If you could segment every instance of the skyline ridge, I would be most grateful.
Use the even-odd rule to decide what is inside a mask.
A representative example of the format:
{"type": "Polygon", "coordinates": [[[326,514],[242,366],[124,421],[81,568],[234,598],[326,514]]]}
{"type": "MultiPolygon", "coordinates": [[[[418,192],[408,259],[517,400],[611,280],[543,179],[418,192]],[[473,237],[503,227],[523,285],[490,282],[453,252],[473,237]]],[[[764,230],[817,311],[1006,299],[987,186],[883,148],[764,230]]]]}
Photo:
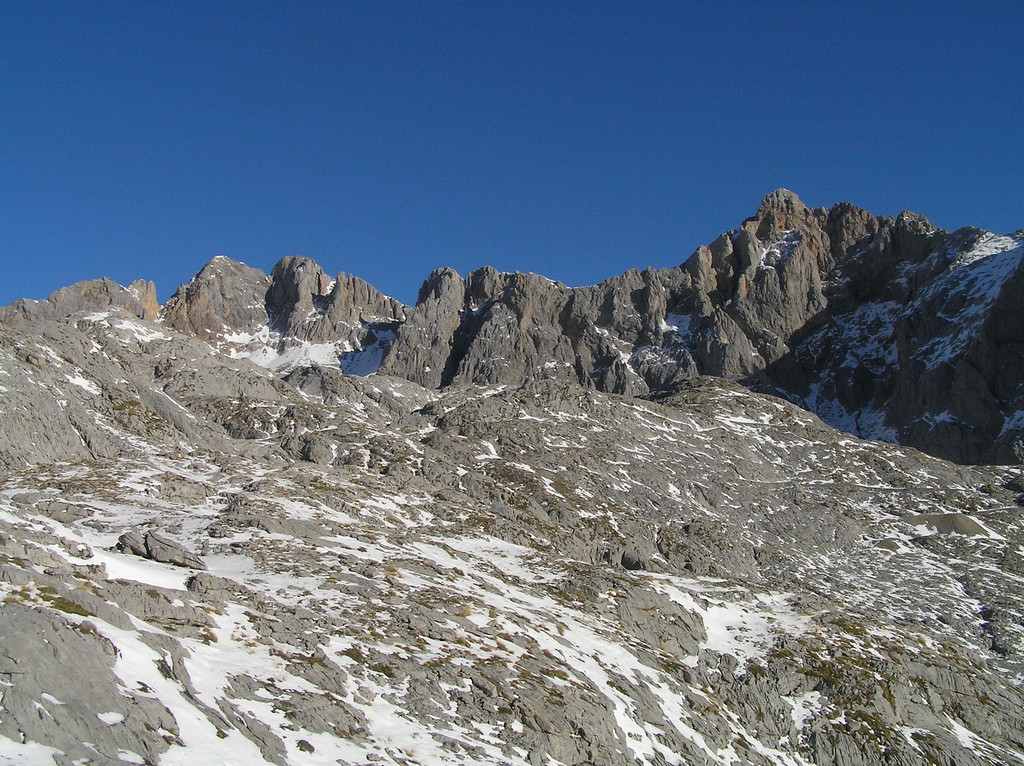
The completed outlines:
{"type": "Polygon", "coordinates": [[[13,0],[0,6],[0,100],[6,108],[0,138],[6,148],[0,175],[0,256],[7,266],[0,301],[44,297],[60,286],[104,274],[124,283],[143,272],[158,283],[161,299],[219,252],[269,270],[281,256],[299,253],[334,271],[355,273],[405,302],[412,301],[424,273],[441,262],[465,273],[484,262],[580,284],[593,284],[640,262],[669,267],[733,223],[750,202],[779,185],[796,190],[814,207],[843,199],[888,216],[914,209],[947,231],[969,224],[1004,234],[1024,221],[1018,178],[1024,177],[1024,147],[1018,126],[1024,86],[1018,53],[1024,7],[1001,3],[967,16],[953,3],[863,4],[852,7],[724,3],[708,8],[664,3],[597,6],[440,2],[421,8],[398,3],[226,2],[207,9],[116,1],[68,7],[13,0]]]}

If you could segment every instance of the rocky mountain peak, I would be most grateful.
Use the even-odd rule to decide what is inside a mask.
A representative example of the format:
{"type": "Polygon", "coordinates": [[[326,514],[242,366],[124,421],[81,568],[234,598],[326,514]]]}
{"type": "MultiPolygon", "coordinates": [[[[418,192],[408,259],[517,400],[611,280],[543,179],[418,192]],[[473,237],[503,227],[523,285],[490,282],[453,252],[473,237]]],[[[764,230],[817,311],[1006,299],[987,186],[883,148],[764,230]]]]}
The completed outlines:
{"type": "Polygon", "coordinates": [[[449,267],[440,267],[431,272],[419,289],[416,306],[427,303],[447,302],[451,297],[456,296],[464,289],[463,279],[456,270],[449,267]]]}
{"type": "Polygon", "coordinates": [[[225,257],[214,258],[154,316],[152,285],[95,280],[0,312],[0,763],[457,764],[471,766],[694,764],[921,766],[1004,766],[1024,753],[1024,595],[1019,587],[1024,479],[1015,467],[958,465],[864,435],[912,444],[969,463],[1017,460],[1024,424],[1024,233],[1004,237],[970,228],[947,234],[918,216],[880,217],[845,203],[814,211],[780,189],[745,224],[703,245],[678,268],[633,270],[575,289],[534,274],[436,269],[410,309],[345,273],[332,279],[310,258],[284,258],[268,275],[225,257]]]}
{"type": "Polygon", "coordinates": [[[828,211],[824,226],[830,241],[830,254],[833,264],[841,263],[850,256],[867,249],[868,245],[879,233],[882,228],[892,225],[892,220],[881,216],[877,216],[848,202],[839,202],[828,211]]]}
{"type": "Polygon", "coordinates": [[[158,316],[159,311],[155,283],[136,279],[125,288],[109,278],[82,281],[59,289],[51,294],[46,301],[20,300],[8,307],[0,308],[0,323],[18,323],[40,319],[62,319],[84,310],[101,310],[109,307],[120,308],[139,318],[151,320],[158,316]]]}
{"type": "MultiPolygon", "coordinates": [[[[162,317],[167,326],[210,342],[221,349],[282,371],[310,361],[339,364],[344,354],[374,345],[377,357],[383,352],[382,340],[390,337],[394,324],[404,319],[406,306],[382,294],[360,278],[342,273],[332,280],[315,261],[299,256],[282,258],[269,275],[220,255],[203,267],[187,285],[182,285],[163,308],[162,317]]],[[[368,371],[364,362],[353,362],[349,371],[368,371]]]]}
{"type": "Polygon", "coordinates": [[[740,229],[748,231],[762,241],[769,242],[775,241],[783,232],[816,228],[819,224],[817,217],[818,212],[807,207],[794,192],[779,187],[763,199],[755,216],[744,221],[740,229]]]}
{"type": "Polygon", "coordinates": [[[210,261],[185,285],[180,286],[163,307],[161,313],[164,323],[175,330],[206,340],[227,334],[251,334],[267,323],[266,296],[270,281],[264,272],[223,256],[217,256],[210,261]]]}
{"type": "Polygon", "coordinates": [[[271,284],[266,297],[267,307],[275,325],[279,326],[282,332],[290,335],[296,322],[301,323],[314,308],[317,301],[327,295],[333,286],[333,280],[311,259],[299,256],[282,258],[274,267],[270,275],[271,284]]]}
{"type": "Polygon", "coordinates": [[[785,212],[792,213],[804,210],[806,207],[795,192],[785,188],[780,187],[766,195],[762,200],[759,207],[758,216],[762,215],[768,211],[785,212]]]}
{"type": "Polygon", "coordinates": [[[271,283],[266,299],[271,328],[283,336],[321,344],[345,338],[356,344],[365,324],[394,322],[404,320],[406,308],[399,302],[384,295],[359,278],[343,274],[331,279],[312,259],[301,257],[286,257],[277,263],[271,273],[271,283]]]}
{"type": "Polygon", "coordinates": [[[107,278],[76,283],[69,287],[61,288],[49,296],[48,300],[59,314],[70,315],[80,310],[113,306],[119,307],[142,319],[152,320],[157,317],[159,310],[155,284],[141,279],[132,281],[126,288],[107,278]]]}
{"type": "Polygon", "coordinates": [[[500,293],[509,287],[509,274],[503,274],[493,267],[487,266],[471,272],[466,279],[466,298],[467,307],[471,310],[476,310],[485,304],[499,297],[500,293]]]}

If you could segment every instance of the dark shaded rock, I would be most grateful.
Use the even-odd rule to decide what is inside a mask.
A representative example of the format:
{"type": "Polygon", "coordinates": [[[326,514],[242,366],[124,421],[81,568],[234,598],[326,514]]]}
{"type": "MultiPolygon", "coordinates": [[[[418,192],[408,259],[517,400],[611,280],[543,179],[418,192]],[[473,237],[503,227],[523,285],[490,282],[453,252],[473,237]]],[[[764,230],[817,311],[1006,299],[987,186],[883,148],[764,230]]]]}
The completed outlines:
{"type": "Polygon", "coordinates": [[[370,323],[385,324],[404,320],[406,307],[399,302],[384,295],[359,278],[344,274],[332,279],[311,259],[296,256],[284,258],[276,264],[270,275],[270,286],[266,294],[266,306],[272,328],[284,336],[317,343],[348,339],[361,345],[363,326],[370,323]]]}
{"type": "Polygon", "coordinates": [[[466,302],[465,283],[453,269],[436,269],[421,286],[415,308],[409,312],[406,321],[400,328],[381,365],[381,372],[405,378],[428,388],[436,388],[450,381],[449,369],[455,333],[464,319],[463,310],[466,302]]]}

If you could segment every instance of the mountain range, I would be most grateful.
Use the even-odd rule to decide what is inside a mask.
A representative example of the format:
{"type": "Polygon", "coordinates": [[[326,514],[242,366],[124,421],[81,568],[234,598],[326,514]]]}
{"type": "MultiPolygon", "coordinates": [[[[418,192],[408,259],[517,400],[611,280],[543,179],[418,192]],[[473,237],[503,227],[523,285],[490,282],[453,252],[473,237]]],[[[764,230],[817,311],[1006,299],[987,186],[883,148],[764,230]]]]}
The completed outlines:
{"type": "Polygon", "coordinates": [[[970,228],[945,233],[917,214],[880,217],[846,203],[813,210],[782,188],[765,197],[756,213],[673,268],[635,270],[593,286],[572,288],[534,274],[438,269],[428,276],[413,307],[389,298],[355,275],[328,275],[310,258],[284,257],[269,274],[219,255],[161,306],[152,282],[85,281],[0,311],[0,763],[477,764],[1024,764],[1024,482],[1019,465],[1024,424],[1024,230],[1005,236],[970,228]]]}

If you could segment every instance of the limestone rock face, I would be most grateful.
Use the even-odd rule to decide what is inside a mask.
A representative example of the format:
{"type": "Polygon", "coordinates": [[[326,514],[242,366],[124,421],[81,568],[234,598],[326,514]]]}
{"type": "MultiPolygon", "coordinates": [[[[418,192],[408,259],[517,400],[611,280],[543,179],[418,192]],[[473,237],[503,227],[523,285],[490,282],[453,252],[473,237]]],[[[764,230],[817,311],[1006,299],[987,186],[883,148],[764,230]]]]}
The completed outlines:
{"type": "Polygon", "coordinates": [[[0,323],[15,324],[36,319],[63,319],[83,310],[101,310],[108,307],[124,309],[135,317],[150,320],[156,319],[160,308],[157,299],[155,283],[142,280],[132,281],[126,288],[108,278],[103,278],[78,283],[57,290],[45,301],[20,300],[7,307],[0,308],[0,323]]]}
{"type": "Polygon", "coordinates": [[[368,323],[393,323],[404,319],[405,307],[399,302],[384,295],[358,277],[342,274],[333,280],[311,259],[300,257],[287,257],[278,262],[272,271],[266,302],[272,328],[283,336],[319,343],[323,343],[345,337],[368,323]]]}
{"type": "MultiPolygon", "coordinates": [[[[502,275],[489,268],[474,272],[459,286],[452,272],[432,274],[408,323],[401,327],[383,366],[390,372],[433,386],[512,383],[543,377],[574,379],[581,384],[619,393],[636,394],[663,389],[699,373],[729,377],[764,376],[766,368],[790,352],[792,343],[819,323],[828,303],[825,293],[827,272],[835,267],[825,226],[828,213],[806,208],[793,193],[781,189],[766,198],[755,216],[738,231],[723,235],[675,269],[632,271],[592,287],[570,289],[534,275],[502,275]],[[440,280],[445,280],[444,311],[440,310],[440,280]]],[[[843,219],[845,225],[857,233],[856,225],[843,219]]]]}
{"type": "Polygon", "coordinates": [[[151,320],[156,318],[159,310],[154,282],[135,280],[125,288],[106,278],[83,282],[56,291],[48,299],[54,306],[59,315],[68,316],[83,309],[102,308],[109,306],[122,308],[138,318],[151,320]]]}
{"type": "Polygon", "coordinates": [[[332,363],[359,374],[374,372],[397,324],[404,320],[406,306],[384,295],[359,278],[341,273],[333,280],[312,259],[288,256],[276,264],[269,277],[260,271],[220,256],[212,260],[186,285],[181,286],[164,307],[160,316],[166,325],[211,343],[214,347],[237,358],[247,358],[282,373],[308,363],[332,363]]]}
{"type": "MultiPolygon", "coordinates": [[[[845,202],[826,208],[809,208],[792,192],[781,188],[764,197],[754,216],[700,248],[676,268],[632,270],[593,286],[571,288],[534,274],[503,274],[487,266],[464,277],[449,268],[436,269],[423,284],[415,307],[406,307],[353,275],[328,276],[315,261],[298,256],[283,258],[268,275],[225,257],[214,258],[158,312],[164,326],[210,343],[216,350],[283,374],[311,365],[332,366],[352,375],[388,374],[431,389],[515,385],[549,379],[634,397],[669,391],[698,376],[724,377],[788,398],[853,434],[896,441],[960,462],[1014,462],[1013,445],[1024,437],[1024,367],[1020,361],[1024,233],[1000,236],[969,228],[949,234],[908,210],[894,218],[875,215],[845,202]]],[[[154,286],[140,281],[123,288],[106,279],[60,289],[43,302],[22,301],[0,310],[0,324],[10,327],[116,309],[142,321],[158,318],[154,286]]],[[[328,457],[297,434],[293,452],[328,457]]],[[[98,433],[89,443],[103,445],[98,433]]]]}
{"type": "Polygon", "coordinates": [[[570,289],[534,275],[507,275],[483,268],[462,280],[450,270],[435,272],[425,284],[418,303],[384,360],[384,370],[433,386],[509,383],[544,377],[565,377],[602,390],[634,394],[665,388],[697,374],[768,379],[768,367],[791,353],[795,345],[826,321],[829,281],[837,269],[836,255],[846,257],[843,243],[879,229],[879,220],[846,204],[832,212],[807,208],[792,192],[778,190],[764,199],[757,213],[737,231],[724,234],[709,246],[700,248],[677,269],[632,271],[592,287],[570,289]],[[846,239],[833,249],[830,229],[846,239]]]}
{"type": "Polygon", "coordinates": [[[451,381],[447,372],[448,360],[452,352],[454,337],[462,322],[466,299],[466,285],[454,269],[442,268],[431,273],[420,289],[416,306],[408,313],[407,320],[401,327],[382,362],[381,371],[404,378],[429,388],[437,388],[451,381]]]}
{"type": "Polygon", "coordinates": [[[0,673],[6,678],[17,677],[17,684],[6,684],[2,701],[4,715],[0,719],[0,735],[16,742],[46,742],[70,759],[92,760],[99,756],[108,763],[121,762],[120,756],[129,751],[155,763],[170,746],[164,736],[177,730],[173,716],[158,702],[135,689],[123,694],[113,671],[117,648],[96,632],[77,630],[53,613],[16,604],[6,604],[0,612],[0,673]]]}
{"type": "MultiPolygon", "coordinates": [[[[1022,372],[1019,352],[1020,262],[1024,236],[998,237],[972,228],[949,234],[907,210],[894,219],[871,214],[846,202],[812,210],[790,191],[781,188],[766,196],[753,216],[696,251],[676,268],[633,270],[590,287],[571,288],[532,274],[502,274],[487,266],[463,277],[450,269],[437,269],[423,284],[415,308],[405,307],[357,278],[341,274],[332,279],[314,261],[299,257],[282,258],[269,276],[223,258],[215,259],[169,301],[161,313],[165,324],[201,338],[261,338],[232,352],[279,371],[332,359],[346,372],[383,372],[431,388],[514,385],[541,379],[567,380],[589,388],[633,396],[668,390],[700,375],[730,378],[801,403],[834,425],[865,436],[898,441],[953,460],[970,462],[1013,461],[1012,445],[1024,435],[1022,372]]],[[[31,305],[4,310],[22,320],[43,309],[31,305]]],[[[81,305],[66,296],[57,301],[67,309],[81,305]]]]}
{"type": "Polygon", "coordinates": [[[181,285],[164,306],[161,313],[164,323],[176,330],[204,340],[209,340],[219,335],[234,333],[253,333],[267,323],[266,293],[270,283],[264,272],[219,255],[210,261],[187,285],[181,285]]]}
{"type": "Polygon", "coordinates": [[[1010,461],[1009,447],[1024,434],[1015,417],[1023,395],[1017,323],[1009,320],[1020,300],[1018,270],[1024,237],[1001,237],[970,229],[950,234],[931,225],[924,217],[905,211],[894,219],[875,216],[848,203],[813,210],[782,188],[765,197],[756,214],[673,269],[633,271],[591,287],[568,288],[537,276],[482,269],[463,279],[449,269],[433,273],[386,354],[381,369],[429,387],[514,384],[542,378],[570,380],[600,390],[631,395],[667,390],[699,374],[736,379],[802,403],[835,425],[866,436],[896,440],[954,460],[971,462],[1010,461]]]}
{"type": "Polygon", "coordinates": [[[635,395],[651,390],[648,381],[633,368],[640,365],[652,380],[664,383],[693,373],[693,362],[683,352],[667,364],[661,349],[665,339],[664,317],[667,291],[680,274],[668,275],[654,270],[632,271],[592,287],[570,288],[534,274],[502,274],[489,267],[473,272],[465,280],[449,268],[434,273],[421,290],[420,299],[399,330],[380,370],[430,386],[458,386],[520,383],[538,379],[569,380],[602,390],[635,395]],[[658,348],[656,364],[646,364],[642,352],[652,345],[658,348]],[[641,353],[632,363],[629,358],[639,349],[641,353]]]}

